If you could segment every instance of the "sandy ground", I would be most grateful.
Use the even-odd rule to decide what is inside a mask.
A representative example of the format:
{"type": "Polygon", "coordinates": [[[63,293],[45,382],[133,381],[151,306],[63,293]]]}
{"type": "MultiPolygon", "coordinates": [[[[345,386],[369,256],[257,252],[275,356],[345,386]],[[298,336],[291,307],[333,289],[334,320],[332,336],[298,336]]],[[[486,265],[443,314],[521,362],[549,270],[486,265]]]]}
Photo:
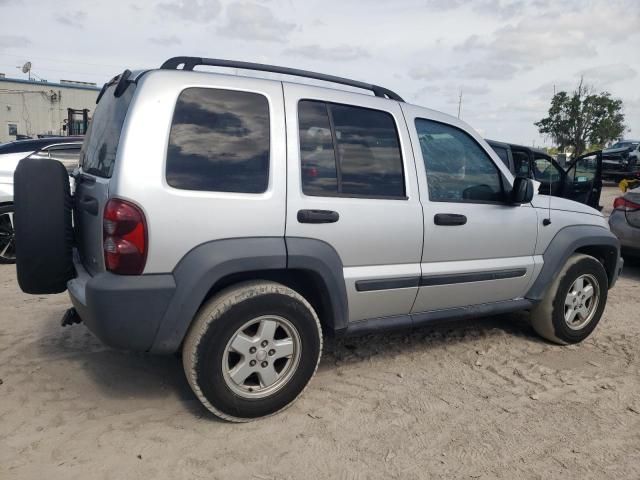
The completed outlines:
{"type": "MultiPolygon", "coordinates": [[[[629,266],[611,295],[603,320],[593,336],[579,346],[557,347],[535,337],[524,313],[462,322],[411,332],[343,340],[328,340],[318,373],[301,399],[286,412],[266,420],[238,426],[218,421],[202,408],[189,389],[178,358],[145,356],[106,349],[81,325],[61,329],[59,319],[69,303],[65,295],[46,297],[27,296],[18,291],[13,266],[0,267],[0,479],[121,479],[128,478],[181,479],[412,478],[509,479],[513,478],[640,479],[640,262],[629,266]]],[[[609,205],[615,193],[609,192],[603,203],[609,205]]]]}

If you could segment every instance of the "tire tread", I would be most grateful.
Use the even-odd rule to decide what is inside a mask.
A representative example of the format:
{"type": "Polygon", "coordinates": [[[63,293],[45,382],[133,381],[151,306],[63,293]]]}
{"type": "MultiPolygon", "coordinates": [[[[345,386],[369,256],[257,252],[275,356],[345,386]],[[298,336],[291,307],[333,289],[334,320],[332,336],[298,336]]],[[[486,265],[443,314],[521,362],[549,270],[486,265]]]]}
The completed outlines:
{"type": "Polygon", "coordinates": [[[197,397],[208,410],[218,417],[230,422],[241,423],[246,423],[273,416],[288,408],[301,396],[316,373],[322,354],[323,341],[321,325],[316,312],[306,299],[295,291],[281,284],[270,281],[263,281],[255,280],[241,283],[224,289],[204,304],[201,308],[187,334],[182,351],[183,366],[188,383],[197,397]],[[212,323],[218,319],[233,306],[251,297],[273,293],[289,296],[304,304],[311,313],[315,321],[319,334],[320,350],[314,370],[305,387],[284,407],[270,414],[254,418],[245,418],[232,416],[221,411],[210,403],[198,385],[196,368],[200,343],[212,323]]]}

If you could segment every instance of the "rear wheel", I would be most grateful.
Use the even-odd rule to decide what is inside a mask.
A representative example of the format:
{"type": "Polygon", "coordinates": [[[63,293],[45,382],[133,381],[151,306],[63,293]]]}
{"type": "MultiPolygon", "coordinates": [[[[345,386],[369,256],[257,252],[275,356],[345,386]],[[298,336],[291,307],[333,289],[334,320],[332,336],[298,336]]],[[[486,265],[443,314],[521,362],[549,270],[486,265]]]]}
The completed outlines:
{"type": "Polygon", "coordinates": [[[550,287],[541,303],[534,308],[531,313],[532,324],[537,333],[548,340],[560,344],[568,344],[577,343],[588,337],[598,324],[603,313],[606,304],[608,291],[608,280],[605,269],[599,261],[590,256],[582,254],[574,254],[569,259],[550,287]]]}
{"type": "Polygon", "coordinates": [[[314,374],[320,358],[322,346],[322,333],[316,313],[306,300],[293,290],[275,282],[257,281],[243,283],[222,291],[202,307],[187,335],[183,349],[183,364],[187,378],[194,392],[204,405],[217,416],[230,421],[243,422],[274,414],[290,405],[302,392],[314,374]]]}
{"type": "Polygon", "coordinates": [[[16,254],[15,253],[15,241],[14,218],[14,210],[13,205],[8,205],[0,207],[0,264],[8,264],[15,263],[16,254]]]}

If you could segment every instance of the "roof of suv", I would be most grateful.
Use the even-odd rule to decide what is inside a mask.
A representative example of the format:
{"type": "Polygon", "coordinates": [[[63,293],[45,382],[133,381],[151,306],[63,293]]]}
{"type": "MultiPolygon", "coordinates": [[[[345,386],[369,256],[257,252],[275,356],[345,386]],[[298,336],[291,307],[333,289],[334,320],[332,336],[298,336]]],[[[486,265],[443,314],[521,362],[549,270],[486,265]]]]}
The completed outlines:
{"type": "MultiPolygon", "coordinates": [[[[331,75],[291,68],[257,63],[218,59],[195,57],[180,56],[171,58],[164,62],[160,68],[163,70],[174,70],[193,71],[196,66],[208,66],[233,68],[282,74],[324,81],[372,91],[375,96],[381,97],[403,102],[404,100],[396,93],[384,87],[359,81],[331,75]]],[[[126,71],[121,75],[125,75],[126,71]]]]}

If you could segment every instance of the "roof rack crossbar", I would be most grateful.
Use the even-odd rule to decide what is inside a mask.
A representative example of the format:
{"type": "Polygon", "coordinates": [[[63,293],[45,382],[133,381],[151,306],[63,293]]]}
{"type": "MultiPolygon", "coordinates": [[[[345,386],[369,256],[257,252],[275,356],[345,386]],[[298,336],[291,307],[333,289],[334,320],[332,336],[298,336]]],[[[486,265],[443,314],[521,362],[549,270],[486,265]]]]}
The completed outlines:
{"type": "Polygon", "coordinates": [[[207,66],[237,68],[249,70],[260,71],[289,75],[308,78],[340,84],[372,91],[376,97],[384,97],[401,102],[405,101],[399,95],[392,91],[383,87],[345,78],[303,70],[271,65],[247,62],[220,59],[181,56],[170,58],[161,65],[160,69],[179,69],[180,65],[183,66],[182,70],[191,70],[200,65],[207,66]]]}

